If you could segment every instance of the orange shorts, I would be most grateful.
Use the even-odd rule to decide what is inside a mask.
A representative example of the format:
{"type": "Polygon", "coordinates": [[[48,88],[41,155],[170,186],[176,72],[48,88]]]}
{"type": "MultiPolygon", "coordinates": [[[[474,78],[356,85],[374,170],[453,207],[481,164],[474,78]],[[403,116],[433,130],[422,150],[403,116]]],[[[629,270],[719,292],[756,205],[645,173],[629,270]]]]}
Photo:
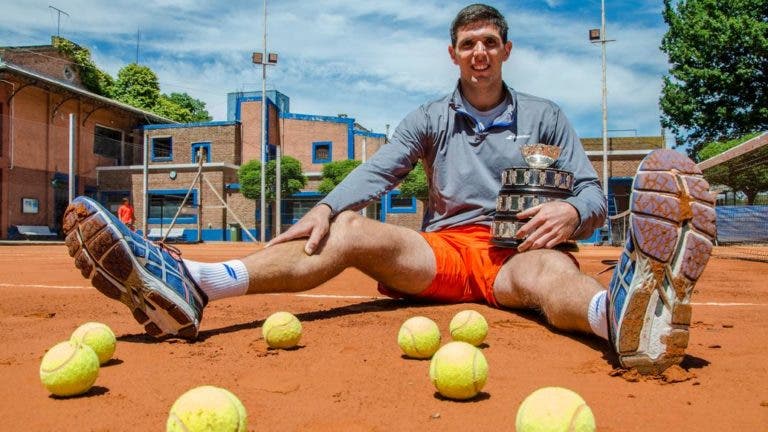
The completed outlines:
{"type": "MultiPolygon", "coordinates": [[[[498,247],[490,243],[491,238],[490,227],[483,225],[469,225],[432,232],[422,232],[421,234],[431,247],[436,259],[436,276],[428,287],[418,295],[405,295],[379,283],[378,288],[381,293],[390,297],[416,299],[446,303],[458,303],[479,302],[498,307],[493,291],[494,282],[501,267],[508,259],[518,253],[516,248],[498,247]]],[[[576,262],[573,256],[565,252],[572,258],[576,262]]]]}

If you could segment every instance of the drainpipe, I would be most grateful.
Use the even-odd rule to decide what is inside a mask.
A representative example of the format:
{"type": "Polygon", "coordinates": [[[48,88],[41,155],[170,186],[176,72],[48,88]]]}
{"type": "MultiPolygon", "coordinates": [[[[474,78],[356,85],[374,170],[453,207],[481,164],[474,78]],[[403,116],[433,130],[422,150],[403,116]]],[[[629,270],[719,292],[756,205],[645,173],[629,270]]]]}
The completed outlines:
{"type": "MultiPolygon", "coordinates": [[[[10,136],[9,149],[10,169],[14,169],[14,144],[15,140],[14,131],[14,121],[13,123],[14,115],[14,108],[15,104],[11,101],[10,105],[9,138],[10,136]]],[[[16,85],[12,82],[4,80],[0,80],[0,81],[10,85],[14,94],[16,85]]]]}

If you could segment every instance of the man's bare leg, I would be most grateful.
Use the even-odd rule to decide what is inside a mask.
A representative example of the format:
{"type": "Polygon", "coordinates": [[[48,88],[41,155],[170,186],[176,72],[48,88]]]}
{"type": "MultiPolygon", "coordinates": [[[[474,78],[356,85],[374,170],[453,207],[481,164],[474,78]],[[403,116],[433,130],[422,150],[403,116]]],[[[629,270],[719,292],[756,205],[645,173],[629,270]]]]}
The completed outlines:
{"type": "Polygon", "coordinates": [[[595,295],[605,289],[597,280],[580,272],[571,258],[561,252],[547,249],[539,249],[516,254],[505,263],[500,270],[494,283],[494,296],[501,306],[513,309],[539,309],[551,325],[561,330],[593,333],[586,315],[590,302],[595,295]]]}
{"type": "Polygon", "coordinates": [[[354,267],[389,287],[407,294],[416,294],[426,289],[434,278],[436,271],[434,253],[419,233],[413,230],[372,220],[353,212],[341,212],[331,224],[329,233],[322,242],[318,251],[311,255],[304,253],[304,239],[277,244],[242,259],[249,273],[248,294],[282,292],[296,292],[311,289],[332,278],[348,267],[354,267]]]}
{"type": "MultiPolygon", "coordinates": [[[[126,305],[136,319],[151,336],[174,335],[192,339],[197,336],[203,309],[210,299],[175,248],[150,242],[130,230],[95,200],[78,196],[68,207],[63,221],[67,247],[78,269],[103,294],[126,305]]],[[[435,274],[434,255],[425,240],[415,231],[370,220],[351,212],[343,212],[330,225],[324,220],[327,230],[321,237],[322,243],[311,256],[305,253],[306,243],[299,239],[274,245],[241,260],[248,274],[247,292],[255,293],[299,291],[309,289],[333,277],[347,267],[355,267],[393,288],[408,294],[419,293],[430,284],[435,274]]],[[[231,277],[238,275],[229,267],[231,277]]]]}

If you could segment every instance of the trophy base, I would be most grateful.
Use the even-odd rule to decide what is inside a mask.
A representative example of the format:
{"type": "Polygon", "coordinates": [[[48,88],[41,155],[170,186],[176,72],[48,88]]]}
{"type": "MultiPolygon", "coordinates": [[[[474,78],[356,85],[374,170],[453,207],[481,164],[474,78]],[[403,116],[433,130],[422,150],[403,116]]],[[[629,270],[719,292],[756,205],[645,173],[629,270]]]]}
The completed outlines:
{"type": "MultiPolygon", "coordinates": [[[[490,241],[494,246],[510,248],[517,248],[525,239],[516,238],[517,231],[526,223],[531,219],[519,220],[500,219],[493,221],[491,228],[492,237],[490,241]]],[[[577,252],[579,249],[578,243],[572,240],[568,240],[555,246],[552,249],[568,252],[577,252]]]]}
{"type": "Polygon", "coordinates": [[[518,239],[516,236],[518,230],[531,219],[520,220],[514,219],[497,219],[492,222],[491,231],[492,238],[491,243],[497,246],[504,247],[517,247],[525,239],[518,239]]]}

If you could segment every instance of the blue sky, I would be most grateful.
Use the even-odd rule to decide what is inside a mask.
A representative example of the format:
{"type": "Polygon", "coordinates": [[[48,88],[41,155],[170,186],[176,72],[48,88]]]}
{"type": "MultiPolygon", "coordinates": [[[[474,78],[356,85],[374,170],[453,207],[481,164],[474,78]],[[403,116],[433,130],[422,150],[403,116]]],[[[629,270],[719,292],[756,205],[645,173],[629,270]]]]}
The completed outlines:
{"type": "MultiPolygon", "coordinates": [[[[289,96],[293,113],[329,115],[346,114],[376,132],[391,131],[407,113],[429,100],[452,91],[459,73],[448,57],[449,25],[456,13],[468,3],[449,0],[392,0],[356,2],[341,0],[273,0],[267,4],[268,51],[280,53],[279,64],[268,69],[267,89],[276,89],[289,96]]],[[[137,60],[137,30],[140,35],[138,61],[156,71],[163,92],[185,92],[204,101],[215,120],[225,120],[227,92],[261,90],[261,68],[251,63],[251,52],[263,50],[263,1],[156,0],[152,2],[72,0],[19,0],[6,3],[0,16],[0,46],[46,45],[57,31],[57,15],[49,4],[70,14],[61,18],[60,35],[89,49],[97,65],[115,77],[119,68],[137,60]]],[[[507,17],[514,46],[510,60],[504,66],[505,80],[517,90],[552,99],[563,108],[581,137],[601,136],[601,56],[599,46],[588,43],[587,29],[600,27],[600,0],[488,1],[507,17]]],[[[661,17],[662,1],[610,1],[606,1],[608,39],[617,39],[608,45],[608,127],[610,136],[661,134],[658,104],[661,81],[668,68],[666,57],[658,48],[666,27],[661,17]]]]}

